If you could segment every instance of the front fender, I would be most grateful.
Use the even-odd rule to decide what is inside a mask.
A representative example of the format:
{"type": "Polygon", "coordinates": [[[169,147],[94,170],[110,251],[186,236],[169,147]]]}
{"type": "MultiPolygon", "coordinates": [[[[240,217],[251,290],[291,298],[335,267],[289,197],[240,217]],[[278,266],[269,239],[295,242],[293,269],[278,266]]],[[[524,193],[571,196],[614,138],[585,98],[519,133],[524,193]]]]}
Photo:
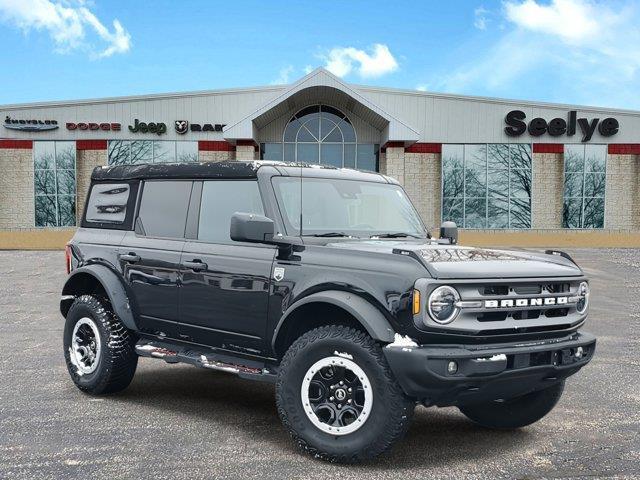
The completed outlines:
{"type": "Polygon", "coordinates": [[[332,304],[345,310],[357,320],[366,330],[370,336],[376,340],[386,343],[393,342],[395,332],[390,323],[380,310],[371,303],[358,295],[345,291],[332,290],[314,293],[303,298],[291,305],[284,314],[276,326],[272,340],[272,346],[275,350],[276,341],[283,326],[294,311],[304,305],[315,302],[332,304]]]}
{"type": "Polygon", "coordinates": [[[60,310],[63,316],[66,316],[71,304],[72,298],[84,294],[92,292],[86,288],[94,281],[98,283],[106,293],[113,309],[114,313],[120,318],[127,328],[134,330],[138,330],[126,290],[122,280],[114,271],[104,265],[98,264],[91,264],[79,268],[73,271],[68,278],[63,288],[62,295],[62,299],[60,303],[60,310]]]}

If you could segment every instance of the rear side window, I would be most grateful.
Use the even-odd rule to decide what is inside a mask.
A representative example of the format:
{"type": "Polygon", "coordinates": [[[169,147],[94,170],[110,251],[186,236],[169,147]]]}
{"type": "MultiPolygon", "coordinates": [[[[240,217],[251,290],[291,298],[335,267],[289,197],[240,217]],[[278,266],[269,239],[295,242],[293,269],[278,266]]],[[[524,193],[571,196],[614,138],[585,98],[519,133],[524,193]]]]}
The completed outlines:
{"type": "Polygon", "coordinates": [[[142,197],[135,230],[144,235],[154,237],[179,238],[184,237],[187,214],[192,187],[192,181],[145,181],[143,188],[142,197]]]}
{"type": "Polygon", "coordinates": [[[138,182],[131,183],[93,183],[86,203],[85,214],[82,223],[82,227],[97,228],[118,229],[122,230],[131,228],[133,216],[138,189],[138,182]]]}
{"type": "Polygon", "coordinates": [[[264,215],[264,210],[257,182],[253,181],[229,180],[219,181],[205,181],[203,185],[198,230],[198,239],[214,243],[230,243],[230,220],[232,215],[237,212],[264,215]]]}

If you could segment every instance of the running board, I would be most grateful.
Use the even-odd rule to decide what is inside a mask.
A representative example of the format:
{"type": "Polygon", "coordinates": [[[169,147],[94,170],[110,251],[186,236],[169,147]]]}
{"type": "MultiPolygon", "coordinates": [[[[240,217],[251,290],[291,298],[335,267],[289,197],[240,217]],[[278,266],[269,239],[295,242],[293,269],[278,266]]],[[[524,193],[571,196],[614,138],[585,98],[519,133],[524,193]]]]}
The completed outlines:
{"type": "Polygon", "coordinates": [[[197,367],[235,374],[242,378],[265,381],[275,384],[276,374],[265,366],[262,362],[247,360],[243,360],[244,364],[235,363],[240,359],[233,359],[227,355],[221,355],[214,352],[183,347],[162,342],[142,340],[136,344],[135,349],[139,356],[162,359],[168,363],[187,363],[197,367]]]}

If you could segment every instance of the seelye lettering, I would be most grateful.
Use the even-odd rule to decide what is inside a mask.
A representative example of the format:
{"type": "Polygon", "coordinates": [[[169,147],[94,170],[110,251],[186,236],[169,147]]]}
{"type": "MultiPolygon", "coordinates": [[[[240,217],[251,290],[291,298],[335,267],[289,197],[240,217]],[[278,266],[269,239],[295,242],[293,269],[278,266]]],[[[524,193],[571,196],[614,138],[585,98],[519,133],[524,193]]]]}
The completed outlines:
{"type": "Polygon", "coordinates": [[[154,133],[160,135],[166,133],[167,129],[166,124],[161,122],[156,123],[154,122],[144,123],[135,118],[133,126],[129,125],[128,128],[130,132],[135,133],[154,133]]]}
{"type": "Polygon", "coordinates": [[[617,119],[609,117],[601,121],[598,117],[590,120],[586,118],[577,118],[577,111],[569,111],[567,120],[560,118],[554,118],[548,122],[543,118],[538,117],[531,120],[528,125],[525,121],[526,115],[522,110],[513,110],[508,113],[505,118],[506,127],[504,129],[505,133],[510,136],[517,136],[522,135],[526,130],[532,136],[537,137],[547,133],[552,136],[558,136],[562,135],[573,136],[576,132],[576,125],[582,133],[582,142],[587,142],[591,139],[597,128],[601,136],[608,137],[614,135],[619,132],[619,123],[617,119]]]}

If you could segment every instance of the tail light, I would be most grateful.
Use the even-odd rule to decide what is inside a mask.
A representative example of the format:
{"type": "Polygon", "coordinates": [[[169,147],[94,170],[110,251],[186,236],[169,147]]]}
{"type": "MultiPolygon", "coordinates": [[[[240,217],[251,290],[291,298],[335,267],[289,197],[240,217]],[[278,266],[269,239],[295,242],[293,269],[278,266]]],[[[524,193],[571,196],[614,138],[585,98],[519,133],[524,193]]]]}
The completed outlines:
{"type": "Polygon", "coordinates": [[[66,271],[68,275],[71,272],[72,268],[72,252],[70,244],[66,244],[65,247],[65,255],[66,271]]]}

